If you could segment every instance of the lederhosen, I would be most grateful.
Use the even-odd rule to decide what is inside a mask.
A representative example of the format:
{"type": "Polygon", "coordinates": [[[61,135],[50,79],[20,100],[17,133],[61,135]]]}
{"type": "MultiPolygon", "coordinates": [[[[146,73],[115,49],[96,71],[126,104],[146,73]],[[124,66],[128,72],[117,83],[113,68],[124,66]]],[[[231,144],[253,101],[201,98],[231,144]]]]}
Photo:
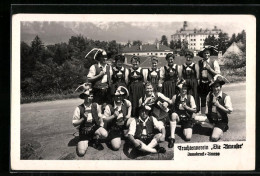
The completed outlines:
{"type": "Polygon", "coordinates": [[[187,85],[191,88],[188,92],[188,94],[192,95],[194,98],[196,103],[197,111],[201,110],[200,109],[200,102],[198,94],[198,88],[197,75],[195,67],[195,64],[193,63],[189,64],[191,65],[183,64],[182,68],[183,67],[182,71],[183,79],[185,79],[187,85]]]}
{"type": "Polygon", "coordinates": [[[113,73],[112,76],[112,80],[113,84],[111,85],[110,94],[112,95],[114,94],[116,89],[118,88],[116,87],[122,86],[126,87],[125,76],[126,68],[122,67],[119,71],[119,69],[115,67],[112,68],[113,73]]]}
{"type": "MultiPolygon", "coordinates": [[[[228,122],[228,117],[227,113],[226,113],[219,108],[213,105],[213,96],[212,91],[209,95],[208,113],[208,115],[207,116],[210,122],[215,124],[215,127],[217,127],[221,129],[222,131],[226,131],[227,130],[228,122]],[[213,112],[213,108],[216,108],[215,112],[213,112]]],[[[217,97],[217,99],[221,105],[225,107],[225,105],[224,101],[227,95],[224,93],[222,93],[222,97],[217,97]]]]}
{"type": "MultiPolygon", "coordinates": [[[[159,106],[157,103],[158,103],[158,101],[164,102],[164,100],[159,97],[157,92],[155,92],[154,95],[155,95],[154,100],[155,101],[151,102],[148,104],[147,105],[151,107],[152,110],[151,111],[150,115],[154,116],[158,121],[162,121],[165,125],[169,120],[169,116],[168,112],[163,111],[159,106]]],[[[146,101],[145,100],[143,96],[142,98],[142,102],[146,101]]]]}
{"type": "Polygon", "coordinates": [[[151,82],[152,86],[153,84],[154,91],[158,91],[158,86],[160,78],[160,71],[157,67],[155,71],[153,68],[149,68],[148,70],[147,81],[151,82]]]}
{"type": "Polygon", "coordinates": [[[143,83],[144,79],[143,74],[143,70],[142,68],[138,68],[137,70],[130,68],[129,73],[129,84],[128,88],[129,92],[129,99],[132,104],[132,117],[137,117],[138,115],[137,109],[139,105],[139,100],[144,94],[144,87],[143,83]],[[139,70],[141,71],[138,71],[139,70]]]}
{"type": "MultiPolygon", "coordinates": [[[[110,122],[108,127],[109,131],[109,138],[111,139],[119,137],[122,137],[123,133],[123,130],[126,129],[127,117],[126,119],[127,112],[127,108],[125,104],[125,101],[121,106],[121,110],[118,112],[123,114],[123,118],[118,119],[116,118],[115,118],[110,122]]],[[[111,115],[114,114],[115,109],[111,106],[113,105],[108,105],[110,109],[111,115]]]]}
{"type": "Polygon", "coordinates": [[[136,120],[136,131],[134,136],[135,138],[140,140],[146,144],[149,144],[153,138],[155,134],[153,119],[151,116],[149,116],[145,126],[144,126],[142,121],[139,118],[134,120],[136,120]],[[146,130],[147,134],[145,135],[141,134],[146,127],[146,130]]]}
{"type": "MultiPolygon", "coordinates": [[[[105,73],[107,76],[107,82],[105,83],[101,83],[102,79],[102,77],[97,80],[93,82],[93,102],[95,102],[99,104],[107,103],[109,102],[111,98],[110,99],[110,94],[108,90],[109,90],[110,80],[110,67],[108,64],[106,67],[106,73],[105,73]]],[[[95,63],[96,75],[98,75],[102,70],[102,68],[99,68],[97,63],[96,65],[95,63]]]]}
{"type": "MultiPolygon", "coordinates": [[[[181,96],[179,95],[177,96],[176,97],[175,103],[174,105],[174,109],[177,114],[178,114],[180,121],[181,122],[179,122],[181,126],[185,129],[186,128],[192,128],[193,126],[192,115],[193,113],[184,109],[185,110],[179,109],[180,104],[184,103],[183,102],[182,100],[181,102],[181,96]]],[[[191,107],[190,98],[191,100],[191,95],[187,95],[187,99],[183,100],[185,101],[187,106],[190,107],[191,107]]]]}
{"type": "Polygon", "coordinates": [[[174,64],[173,67],[165,66],[164,67],[165,73],[165,77],[164,79],[162,91],[165,96],[171,98],[176,94],[176,85],[178,77],[178,65],[174,64]]]}
{"type": "Polygon", "coordinates": [[[86,117],[85,114],[85,112],[91,113],[93,118],[91,122],[89,122],[86,120],[82,121],[84,122],[80,124],[79,129],[79,140],[91,140],[93,137],[95,132],[100,126],[98,125],[99,119],[98,121],[97,105],[96,103],[92,103],[91,108],[91,110],[87,111],[86,112],[84,104],[79,105],[78,107],[80,110],[80,118],[82,118],[86,117]]]}
{"type": "MultiPolygon", "coordinates": [[[[210,87],[209,85],[211,80],[213,79],[214,75],[209,71],[205,68],[203,66],[203,60],[199,60],[198,65],[199,63],[199,72],[200,82],[198,91],[201,98],[201,106],[204,107],[206,106],[206,97],[210,91],[210,87]]],[[[214,71],[214,59],[210,58],[210,62],[209,63],[206,61],[209,65],[214,71]]]]}

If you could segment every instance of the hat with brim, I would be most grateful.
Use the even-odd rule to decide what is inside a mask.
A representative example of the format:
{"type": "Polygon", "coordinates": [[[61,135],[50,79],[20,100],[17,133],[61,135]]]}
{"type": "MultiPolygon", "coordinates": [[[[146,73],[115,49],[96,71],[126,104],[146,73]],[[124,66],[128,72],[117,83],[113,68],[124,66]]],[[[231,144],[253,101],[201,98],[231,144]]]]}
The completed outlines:
{"type": "Polygon", "coordinates": [[[203,53],[207,50],[209,50],[211,55],[217,55],[218,53],[218,51],[216,47],[208,45],[209,46],[206,46],[202,49],[204,50],[199,51],[198,56],[203,57],[203,53]]]}
{"type": "Polygon", "coordinates": [[[211,87],[216,84],[219,83],[220,85],[224,85],[225,84],[224,77],[220,75],[215,75],[213,79],[209,85],[211,87]]]}
{"type": "Polygon", "coordinates": [[[87,98],[85,97],[88,96],[93,93],[92,92],[91,90],[84,90],[84,92],[82,92],[79,96],[79,98],[83,99],[87,98]]]}
{"type": "Polygon", "coordinates": [[[119,86],[116,90],[114,94],[116,96],[121,96],[125,95],[129,96],[129,92],[128,92],[127,88],[126,88],[123,86],[119,86]]]}
{"type": "Polygon", "coordinates": [[[138,112],[140,112],[142,110],[151,111],[151,107],[147,105],[142,104],[139,108],[138,106],[138,112]]]}
{"type": "Polygon", "coordinates": [[[189,56],[193,58],[194,57],[194,53],[190,51],[186,51],[185,53],[185,57],[188,57],[189,56]]]}
{"type": "Polygon", "coordinates": [[[176,87],[179,91],[180,90],[184,88],[188,89],[192,88],[188,85],[187,85],[186,81],[183,79],[181,79],[181,80],[177,82],[176,87]]]}

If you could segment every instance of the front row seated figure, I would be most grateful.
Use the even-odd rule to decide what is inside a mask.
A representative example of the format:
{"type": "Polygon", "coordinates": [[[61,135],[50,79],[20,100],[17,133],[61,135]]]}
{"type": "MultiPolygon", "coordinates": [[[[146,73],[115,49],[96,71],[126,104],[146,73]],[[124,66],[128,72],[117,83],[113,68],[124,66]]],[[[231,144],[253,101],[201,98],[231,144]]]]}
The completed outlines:
{"type": "Polygon", "coordinates": [[[139,117],[133,120],[130,125],[128,133],[128,138],[131,144],[138,150],[143,151],[141,152],[156,153],[165,153],[166,151],[163,147],[159,147],[158,143],[165,141],[165,129],[163,125],[154,117],[153,116],[149,116],[149,113],[151,109],[148,105],[143,105],[138,108],[139,113],[139,117]]]}
{"type": "Polygon", "coordinates": [[[125,87],[121,86],[120,86],[115,90],[114,95],[113,105],[106,105],[104,112],[104,116],[105,116],[104,120],[105,126],[109,131],[109,140],[111,140],[111,146],[113,150],[119,150],[119,149],[121,145],[121,137],[126,135],[128,128],[133,118],[131,118],[131,112],[132,106],[130,101],[126,99],[123,99],[129,95],[128,91],[125,87]]]}
{"type": "Polygon", "coordinates": [[[192,136],[193,121],[192,117],[194,112],[195,114],[196,110],[196,106],[195,101],[192,95],[188,95],[187,93],[188,87],[185,81],[183,82],[178,84],[177,87],[180,91],[181,92],[177,95],[174,95],[172,99],[172,102],[174,106],[174,111],[171,116],[170,123],[171,132],[170,137],[173,141],[174,144],[175,140],[175,131],[177,122],[179,122],[183,130],[183,134],[184,134],[186,140],[188,141],[190,140],[192,136]]]}
{"type": "Polygon", "coordinates": [[[100,112],[100,106],[96,103],[92,103],[93,98],[93,94],[89,88],[82,93],[81,93],[79,97],[84,100],[84,103],[75,108],[72,121],[73,126],[78,128],[79,132],[79,141],[77,145],[77,152],[79,156],[84,156],[88,147],[90,141],[92,144],[93,148],[100,150],[103,150],[103,147],[99,140],[102,138],[106,138],[108,135],[107,131],[102,127],[101,127],[103,123],[102,117],[101,119],[98,114],[102,114],[100,112]]]}

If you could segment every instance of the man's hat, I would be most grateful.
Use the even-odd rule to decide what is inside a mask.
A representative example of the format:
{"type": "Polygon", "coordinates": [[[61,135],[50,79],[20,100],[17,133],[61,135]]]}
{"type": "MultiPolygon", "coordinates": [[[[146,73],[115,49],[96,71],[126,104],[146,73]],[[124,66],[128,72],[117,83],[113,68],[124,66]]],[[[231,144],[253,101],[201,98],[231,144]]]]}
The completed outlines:
{"type": "Polygon", "coordinates": [[[127,88],[126,88],[123,86],[119,86],[116,90],[114,94],[115,95],[125,95],[129,96],[129,92],[128,92],[127,88]]]}
{"type": "Polygon", "coordinates": [[[178,89],[181,90],[179,89],[185,88],[190,89],[190,85],[189,87],[184,79],[182,79],[178,81],[176,85],[177,89],[178,89]]]}
{"type": "Polygon", "coordinates": [[[79,98],[83,99],[87,98],[85,97],[90,95],[91,93],[92,95],[92,89],[88,89],[90,90],[84,90],[79,96],[79,98]]]}
{"type": "Polygon", "coordinates": [[[96,51],[95,55],[94,56],[94,60],[95,60],[97,56],[99,58],[101,56],[107,57],[107,54],[105,50],[98,48],[94,48],[86,54],[85,58],[87,58],[89,54],[95,51],[96,51]]]}
{"type": "Polygon", "coordinates": [[[185,52],[185,57],[190,56],[193,58],[194,57],[194,53],[193,52],[188,50],[188,51],[185,52]]]}
{"type": "Polygon", "coordinates": [[[215,75],[213,79],[209,85],[211,88],[214,84],[219,83],[220,85],[224,85],[225,83],[224,79],[228,80],[226,78],[220,75],[215,75]]]}
{"type": "Polygon", "coordinates": [[[207,46],[204,46],[203,50],[199,51],[198,55],[201,57],[203,57],[203,55],[204,51],[209,50],[212,56],[213,55],[217,55],[218,51],[216,47],[209,45],[205,45],[207,46]]]}

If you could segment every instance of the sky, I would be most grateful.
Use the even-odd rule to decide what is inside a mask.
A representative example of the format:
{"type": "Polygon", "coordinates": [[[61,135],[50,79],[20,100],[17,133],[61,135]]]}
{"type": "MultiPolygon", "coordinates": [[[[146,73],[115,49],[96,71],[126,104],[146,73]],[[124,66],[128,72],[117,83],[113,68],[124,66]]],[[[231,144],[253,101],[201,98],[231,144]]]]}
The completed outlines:
{"type": "Polygon", "coordinates": [[[253,20],[251,16],[247,16],[227,15],[223,16],[201,15],[85,15],[71,15],[69,16],[65,15],[61,16],[57,15],[52,16],[52,15],[47,16],[43,15],[35,16],[25,16],[28,18],[22,18],[20,25],[21,35],[21,40],[30,43],[37,34],[45,44],[51,44],[63,42],[67,42],[71,36],[79,35],[96,40],[108,41],[115,40],[118,42],[124,43],[135,40],[140,40],[144,43],[153,43],[156,39],[160,40],[162,35],[166,35],[166,36],[170,42],[170,36],[173,34],[183,26],[183,21],[187,21],[188,29],[200,28],[205,29],[213,29],[215,25],[224,32],[228,33],[229,37],[234,33],[238,33],[243,30],[247,31],[248,25],[244,20],[253,20]]]}

